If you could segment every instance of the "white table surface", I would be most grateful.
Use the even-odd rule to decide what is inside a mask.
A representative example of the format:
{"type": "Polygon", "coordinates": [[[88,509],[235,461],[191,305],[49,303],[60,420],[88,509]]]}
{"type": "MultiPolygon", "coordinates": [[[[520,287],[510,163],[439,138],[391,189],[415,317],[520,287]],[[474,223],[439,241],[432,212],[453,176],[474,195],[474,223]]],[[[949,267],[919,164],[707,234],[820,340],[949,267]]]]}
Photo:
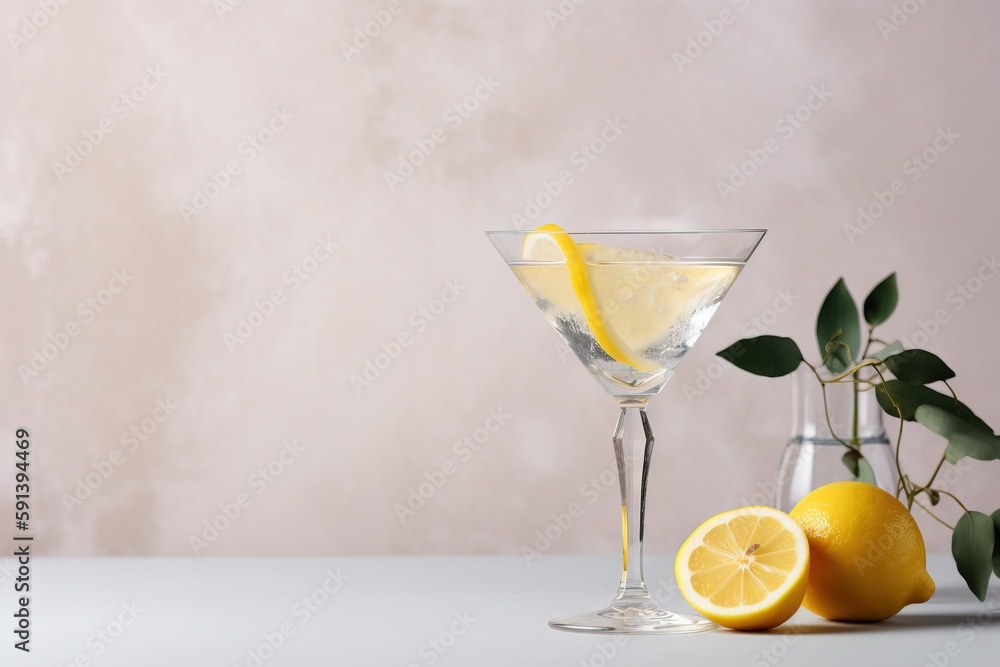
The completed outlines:
{"type": "MultiPolygon", "coordinates": [[[[1000,665],[1000,599],[1000,588],[992,589],[984,604],[968,594],[948,558],[936,555],[929,563],[939,590],[930,602],[908,608],[889,622],[860,625],[829,623],[803,610],[775,632],[753,634],[719,631],[700,634],[627,638],[558,632],[547,627],[549,617],[605,606],[614,590],[617,565],[613,557],[540,557],[529,566],[518,557],[473,557],[274,559],[35,559],[32,574],[32,653],[28,657],[12,648],[13,636],[5,629],[0,665],[97,665],[139,667],[321,665],[370,666],[609,665],[849,665],[1000,665]],[[258,664],[247,652],[262,645],[264,635],[282,629],[292,632],[277,651],[258,664]],[[325,579],[337,573],[348,578],[337,593],[321,592],[325,579]],[[296,603],[315,593],[314,613],[296,603]],[[99,638],[99,629],[118,636],[108,645],[99,638]],[[132,625],[116,627],[119,615],[132,625]],[[124,612],[123,603],[142,611],[124,612]],[[429,642],[439,640],[439,652],[429,642]]],[[[669,583],[672,557],[647,558],[647,583],[666,607],[679,612],[690,609],[669,583]]],[[[0,598],[5,627],[12,627],[12,580],[4,574],[0,598]]]]}

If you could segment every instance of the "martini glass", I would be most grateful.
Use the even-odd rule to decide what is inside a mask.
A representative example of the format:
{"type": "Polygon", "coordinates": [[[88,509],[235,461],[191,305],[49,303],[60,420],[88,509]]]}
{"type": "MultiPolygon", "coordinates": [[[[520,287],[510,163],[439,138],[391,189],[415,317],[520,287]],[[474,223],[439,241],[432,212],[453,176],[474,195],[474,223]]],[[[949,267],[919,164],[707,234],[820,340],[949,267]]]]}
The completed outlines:
{"type": "Polygon", "coordinates": [[[652,599],[643,578],[643,552],[645,501],[654,438],[644,406],[666,385],[686,353],[701,334],[763,236],[766,230],[731,230],[602,232],[566,232],[552,224],[533,231],[491,231],[488,237],[549,322],[601,387],[618,402],[621,412],[612,438],[620,483],[623,556],[621,579],[616,596],[606,609],[550,620],[549,626],[566,631],[629,634],[698,632],[717,627],[704,618],[665,611],[652,599]]]}

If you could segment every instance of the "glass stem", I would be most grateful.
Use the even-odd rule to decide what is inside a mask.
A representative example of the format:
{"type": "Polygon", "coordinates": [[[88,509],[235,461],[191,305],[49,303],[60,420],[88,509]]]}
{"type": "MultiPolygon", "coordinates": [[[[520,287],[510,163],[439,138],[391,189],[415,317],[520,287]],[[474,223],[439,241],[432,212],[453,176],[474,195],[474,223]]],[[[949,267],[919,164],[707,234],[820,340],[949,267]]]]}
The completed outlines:
{"type": "Polygon", "coordinates": [[[643,566],[644,513],[648,474],[653,448],[654,440],[644,407],[623,407],[613,436],[613,440],[618,470],[622,503],[621,511],[622,515],[623,558],[622,577],[616,601],[635,600],[639,598],[650,599],[644,579],[643,566]]]}

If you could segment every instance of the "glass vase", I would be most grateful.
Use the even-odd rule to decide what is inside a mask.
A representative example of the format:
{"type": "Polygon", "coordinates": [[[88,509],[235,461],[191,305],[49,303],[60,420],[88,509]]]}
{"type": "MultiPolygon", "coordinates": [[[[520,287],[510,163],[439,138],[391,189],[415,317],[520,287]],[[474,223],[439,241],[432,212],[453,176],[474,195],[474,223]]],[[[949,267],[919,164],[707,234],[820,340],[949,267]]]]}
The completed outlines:
{"type": "MultiPolygon", "coordinates": [[[[877,485],[895,496],[898,480],[893,447],[884,429],[881,409],[876,399],[874,387],[870,384],[853,382],[851,378],[827,384],[825,408],[822,386],[811,369],[803,365],[792,376],[792,400],[793,420],[792,435],[784,450],[776,477],[775,507],[788,513],[809,491],[832,482],[857,479],[844,460],[850,446],[856,448],[870,465],[877,485]]],[[[834,377],[823,367],[819,373],[826,379],[834,377]]]]}

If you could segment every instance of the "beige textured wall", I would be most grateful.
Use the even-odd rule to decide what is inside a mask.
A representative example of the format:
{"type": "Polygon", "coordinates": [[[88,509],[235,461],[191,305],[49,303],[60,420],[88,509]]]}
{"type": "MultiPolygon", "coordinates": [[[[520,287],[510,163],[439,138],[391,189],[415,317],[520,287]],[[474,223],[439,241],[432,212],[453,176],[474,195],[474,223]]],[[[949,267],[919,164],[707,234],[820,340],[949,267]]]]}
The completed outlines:
{"type": "MultiPolygon", "coordinates": [[[[957,391],[988,421],[998,425],[996,335],[1000,282],[988,260],[1000,252],[996,213],[1000,48],[995,33],[1000,7],[994,2],[615,2],[402,2],[385,27],[348,58],[343,48],[386,2],[70,2],[48,19],[34,0],[4,2],[0,67],[0,360],[0,434],[28,425],[34,441],[35,528],[44,553],[189,555],[517,553],[574,501],[586,510],[548,551],[609,553],[617,549],[617,499],[608,474],[615,407],[574,361],[560,358],[554,337],[480,232],[514,226],[536,199],[543,219],[578,228],[614,227],[647,217],[704,226],[765,226],[770,233],[701,341],[649,412],[659,442],[651,486],[648,537],[653,552],[669,552],[702,518],[750,498],[770,480],[790,426],[787,383],[748,377],[712,356],[760,317],[770,331],[809,341],[818,301],[841,274],[858,298],[888,271],[898,270],[903,301],[885,335],[911,337],[939,311],[947,320],[927,344],[958,370],[957,391]],[[443,465],[454,472],[418,512],[401,522],[393,507],[443,465]],[[189,538],[238,497],[245,506],[222,534],[193,549],[189,538]],[[401,335],[410,343],[365,387],[351,380],[401,335]],[[719,192],[732,168],[763,148],[768,158],[739,188],[719,192]],[[859,227],[857,213],[898,180],[894,201],[880,217],[859,227]],[[611,122],[622,127],[593,161],[577,152],[611,122]],[[387,177],[419,144],[435,147],[417,168],[387,177]],[[565,168],[573,178],[551,202],[538,195],[565,168]],[[36,351],[49,354],[33,377],[21,377],[36,351]],[[927,149],[936,160],[925,172],[909,161],[927,149]],[[967,299],[954,290],[970,281],[980,290],[967,299]]],[[[999,506],[994,462],[962,475],[961,495],[985,512],[999,506]]],[[[920,471],[931,467],[942,442],[913,429],[905,457],[920,471]]],[[[931,546],[946,549],[948,534],[925,521],[931,546]]],[[[0,466],[2,489],[11,489],[11,460],[0,466]]],[[[12,493],[2,491],[0,511],[8,517],[12,493]]]]}

